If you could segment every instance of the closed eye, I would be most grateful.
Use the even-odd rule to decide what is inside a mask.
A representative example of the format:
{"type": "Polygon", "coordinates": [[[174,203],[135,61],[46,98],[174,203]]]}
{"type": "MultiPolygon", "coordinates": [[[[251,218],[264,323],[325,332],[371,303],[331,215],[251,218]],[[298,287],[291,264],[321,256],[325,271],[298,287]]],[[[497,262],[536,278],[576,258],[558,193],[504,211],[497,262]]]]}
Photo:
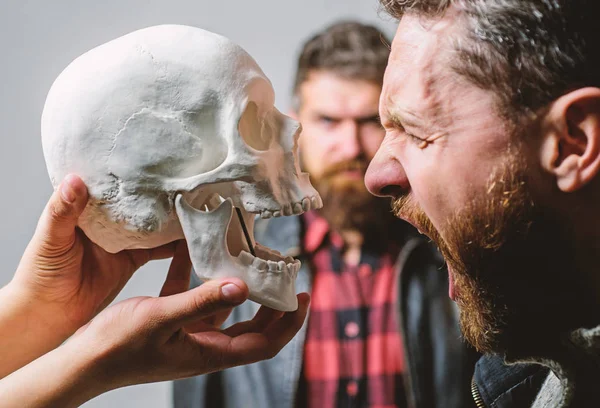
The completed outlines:
{"type": "Polygon", "coordinates": [[[403,130],[404,135],[408,137],[411,141],[420,144],[418,143],[426,142],[426,140],[412,134],[408,132],[404,131],[403,130]]]}
{"type": "Polygon", "coordinates": [[[407,131],[401,127],[395,126],[392,129],[388,128],[386,130],[386,134],[396,135],[396,137],[408,139],[412,143],[416,145],[421,149],[427,147],[431,142],[427,140],[417,136],[407,131]]]}

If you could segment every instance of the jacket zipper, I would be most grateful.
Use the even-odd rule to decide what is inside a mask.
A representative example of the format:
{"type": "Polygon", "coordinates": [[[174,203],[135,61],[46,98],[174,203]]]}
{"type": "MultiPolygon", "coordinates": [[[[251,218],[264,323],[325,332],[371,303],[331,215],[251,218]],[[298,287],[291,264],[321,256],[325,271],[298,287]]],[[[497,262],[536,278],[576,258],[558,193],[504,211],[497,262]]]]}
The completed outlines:
{"type": "Polygon", "coordinates": [[[471,382],[471,390],[473,398],[477,408],[486,408],[486,407],[482,398],[478,387],[473,376],[471,382]]]}

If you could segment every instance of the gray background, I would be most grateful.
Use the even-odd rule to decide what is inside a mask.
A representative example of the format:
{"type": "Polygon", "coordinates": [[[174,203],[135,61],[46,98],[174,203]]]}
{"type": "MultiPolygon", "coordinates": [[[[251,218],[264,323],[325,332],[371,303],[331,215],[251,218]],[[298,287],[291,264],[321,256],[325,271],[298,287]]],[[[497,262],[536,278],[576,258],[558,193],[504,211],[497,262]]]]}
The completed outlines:
{"type": "MultiPolygon", "coordinates": [[[[272,82],[277,94],[277,107],[287,111],[296,55],[301,42],[324,25],[339,19],[356,19],[377,24],[389,35],[393,35],[394,21],[378,13],[377,0],[221,0],[0,0],[0,48],[2,55],[0,74],[2,90],[0,94],[0,172],[3,176],[0,214],[4,214],[0,230],[0,286],[6,284],[11,278],[43,208],[51,192],[51,186],[47,176],[40,141],[40,117],[47,92],[55,78],[69,62],[87,50],[133,30],[157,24],[170,23],[193,25],[225,35],[245,48],[258,62],[272,82]]],[[[170,388],[168,382],[117,389],[87,403],[84,407],[128,407],[161,408],[170,406],[170,388]]],[[[149,264],[137,273],[121,294],[119,299],[142,295],[157,295],[167,270],[167,261],[149,264]]]]}

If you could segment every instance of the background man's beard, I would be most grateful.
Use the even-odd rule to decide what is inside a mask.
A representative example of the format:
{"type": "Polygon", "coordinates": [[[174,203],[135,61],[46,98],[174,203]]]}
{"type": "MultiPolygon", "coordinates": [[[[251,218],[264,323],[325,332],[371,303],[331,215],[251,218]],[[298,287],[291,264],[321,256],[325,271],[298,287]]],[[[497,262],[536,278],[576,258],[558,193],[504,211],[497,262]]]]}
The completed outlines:
{"type": "Polygon", "coordinates": [[[448,222],[441,237],[425,214],[407,196],[395,201],[394,212],[415,220],[438,245],[453,273],[457,302],[460,308],[462,330],[465,338],[481,352],[498,352],[524,354],[542,351],[543,346],[563,332],[589,323],[590,309],[583,304],[578,285],[580,275],[576,269],[569,232],[541,207],[536,206],[526,181],[524,166],[512,160],[492,177],[486,194],[478,194],[476,199],[448,222]]]}
{"type": "Polygon", "coordinates": [[[319,214],[325,218],[333,230],[340,232],[350,230],[359,231],[365,238],[365,243],[370,244],[375,248],[382,249],[380,243],[384,241],[399,239],[404,235],[409,227],[406,223],[396,218],[391,211],[389,199],[373,196],[367,189],[364,183],[364,174],[368,165],[367,161],[355,160],[337,164],[331,167],[318,179],[313,180],[313,184],[319,193],[324,203],[323,208],[319,210],[319,214]],[[358,171],[363,177],[355,179],[344,177],[343,172],[349,170],[358,171]]]}

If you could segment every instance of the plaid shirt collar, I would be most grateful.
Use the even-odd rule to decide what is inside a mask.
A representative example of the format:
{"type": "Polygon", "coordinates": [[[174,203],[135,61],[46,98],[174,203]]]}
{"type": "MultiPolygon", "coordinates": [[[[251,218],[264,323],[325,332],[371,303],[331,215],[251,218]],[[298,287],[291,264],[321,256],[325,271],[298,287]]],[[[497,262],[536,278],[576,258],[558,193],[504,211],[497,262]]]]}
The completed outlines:
{"type": "MultiPolygon", "coordinates": [[[[324,247],[329,247],[331,259],[332,267],[334,271],[339,272],[343,269],[343,263],[342,252],[344,245],[341,235],[332,229],[327,221],[315,211],[310,211],[303,214],[305,226],[304,244],[304,248],[308,255],[311,256],[324,247]]],[[[373,270],[377,270],[380,266],[380,256],[366,251],[362,251],[360,262],[362,264],[367,263],[373,270]]]]}

